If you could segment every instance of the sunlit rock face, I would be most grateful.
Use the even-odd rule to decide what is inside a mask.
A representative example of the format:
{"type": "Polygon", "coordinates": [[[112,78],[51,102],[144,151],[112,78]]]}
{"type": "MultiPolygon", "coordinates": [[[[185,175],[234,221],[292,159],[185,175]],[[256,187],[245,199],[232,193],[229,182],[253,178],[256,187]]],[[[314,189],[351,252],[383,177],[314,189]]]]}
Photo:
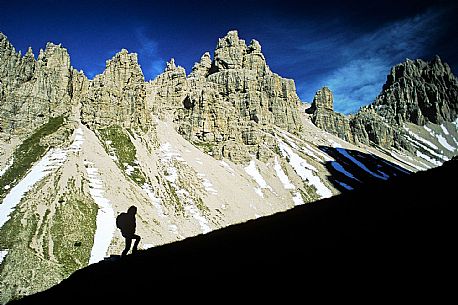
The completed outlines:
{"type": "Polygon", "coordinates": [[[0,129],[11,134],[24,134],[41,125],[51,117],[55,117],[67,112],[71,109],[73,92],[72,83],[72,75],[77,72],[70,66],[70,58],[66,49],[59,45],[48,43],[44,51],[40,50],[37,60],[30,47],[24,56],[17,52],[4,35],[0,32],[0,129]]]}
{"type": "Polygon", "coordinates": [[[155,105],[153,111],[166,115],[171,115],[177,124],[178,131],[186,138],[194,142],[211,144],[214,156],[227,157],[238,162],[250,159],[250,153],[262,157],[272,155],[271,139],[268,132],[274,125],[293,133],[299,133],[302,129],[298,114],[298,107],[300,103],[293,80],[282,78],[270,70],[261,51],[261,45],[255,39],[247,46],[244,40],[239,38],[237,31],[231,31],[224,37],[219,39],[212,59],[207,51],[194,66],[191,73],[187,77],[183,68],[170,63],[162,74],[148,84],[151,93],[148,102],[155,105]]]}
{"type": "Polygon", "coordinates": [[[417,126],[423,126],[429,124],[439,125],[454,122],[458,115],[458,81],[451,71],[449,66],[437,56],[430,62],[419,59],[406,61],[393,67],[390,72],[380,94],[372,104],[363,107],[354,115],[344,116],[333,111],[333,98],[331,90],[325,87],[317,91],[312,106],[305,111],[312,115],[312,120],[315,125],[345,140],[356,144],[375,145],[388,149],[392,147],[414,153],[417,145],[413,145],[404,124],[413,124],[417,126]]]}
{"type": "Polygon", "coordinates": [[[349,142],[354,142],[354,138],[350,128],[350,122],[349,118],[340,113],[334,112],[334,106],[333,95],[331,91],[328,87],[324,87],[317,91],[315,95],[311,107],[306,111],[312,114],[312,122],[318,127],[340,137],[341,138],[349,142]]]}
{"type": "Polygon", "coordinates": [[[406,61],[393,67],[380,94],[373,103],[362,108],[352,119],[352,125],[355,136],[362,143],[372,142],[387,148],[394,146],[414,151],[415,149],[408,141],[403,127],[405,123],[411,123],[422,126],[428,123],[439,124],[446,122],[452,122],[458,117],[458,80],[452,73],[449,66],[437,56],[430,62],[419,59],[406,61]]]}
{"type": "Polygon", "coordinates": [[[458,81],[451,71],[447,63],[443,63],[438,55],[431,61],[424,61],[420,59],[414,60],[408,60],[392,68],[381,93],[372,105],[380,115],[384,117],[391,123],[395,122],[400,125],[404,122],[410,122],[419,125],[423,125],[428,122],[439,124],[445,121],[452,121],[458,116],[458,81]]]}
{"type": "Polygon", "coordinates": [[[138,63],[137,54],[128,52],[127,50],[123,49],[110,60],[106,61],[106,69],[102,74],[98,75],[91,81],[87,90],[87,94],[83,95],[81,102],[81,119],[86,124],[98,128],[114,125],[119,125],[128,128],[137,128],[148,129],[148,125],[150,121],[150,116],[147,111],[146,100],[146,91],[143,73],[138,63]]]}

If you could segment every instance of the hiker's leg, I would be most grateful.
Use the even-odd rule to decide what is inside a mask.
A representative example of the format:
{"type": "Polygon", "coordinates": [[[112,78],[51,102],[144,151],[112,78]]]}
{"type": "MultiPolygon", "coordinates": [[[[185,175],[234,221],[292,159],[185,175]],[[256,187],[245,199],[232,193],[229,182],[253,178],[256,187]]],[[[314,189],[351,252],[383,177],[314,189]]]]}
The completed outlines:
{"type": "Polygon", "coordinates": [[[137,250],[137,248],[141,238],[139,235],[135,235],[132,237],[136,240],[135,241],[132,252],[136,252],[137,250]]]}
{"type": "Polygon", "coordinates": [[[132,238],[125,238],[126,246],[125,244],[125,249],[123,251],[121,256],[123,256],[127,255],[127,254],[130,249],[132,241],[132,238]]]}

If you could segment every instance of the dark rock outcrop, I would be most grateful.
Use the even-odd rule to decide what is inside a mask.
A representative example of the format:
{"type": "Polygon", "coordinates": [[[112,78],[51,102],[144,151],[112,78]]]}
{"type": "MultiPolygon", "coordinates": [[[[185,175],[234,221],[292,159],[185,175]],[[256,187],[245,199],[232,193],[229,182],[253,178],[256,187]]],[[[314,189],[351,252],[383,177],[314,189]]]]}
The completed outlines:
{"type": "Polygon", "coordinates": [[[407,61],[392,68],[381,93],[371,106],[375,109],[377,113],[386,118],[390,124],[394,123],[401,126],[403,122],[410,122],[419,125],[423,125],[427,122],[431,122],[436,124],[440,124],[445,121],[453,121],[458,115],[458,80],[452,73],[450,68],[447,63],[443,63],[438,55],[432,61],[428,62],[418,59],[413,61],[408,59],[407,61]]]}

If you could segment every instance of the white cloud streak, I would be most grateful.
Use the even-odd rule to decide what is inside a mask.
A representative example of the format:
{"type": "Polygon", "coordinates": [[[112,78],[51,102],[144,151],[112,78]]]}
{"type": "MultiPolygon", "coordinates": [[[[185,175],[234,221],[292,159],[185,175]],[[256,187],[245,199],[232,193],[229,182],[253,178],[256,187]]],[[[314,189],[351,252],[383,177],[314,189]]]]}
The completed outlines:
{"type": "Polygon", "coordinates": [[[145,28],[140,27],[135,30],[135,36],[138,41],[140,48],[138,53],[139,57],[139,61],[141,65],[142,70],[146,80],[154,79],[158,75],[164,71],[165,65],[165,61],[159,54],[158,44],[155,40],[151,38],[145,33],[145,28]]]}
{"type": "MultiPolygon", "coordinates": [[[[316,82],[323,86],[328,86],[334,93],[335,110],[346,114],[355,112],[362,106],[371,103],[380,92],[388,74],[392,66],[403,61],[407,58],[415,59],[426,55],[428,47],[434,40],[436,35],[441,29],[439,19],[444,15],[444,11],[438,10],[430,10],[423,14],[383,25],[376,30],[358,37],[352,37],[342,34],[335,37],[328,37],[303,47],[304,52],[321,53],[331,57],[325,60],[328,64],[334,64],[335,68],[324,74],[320,81],[316,82]]],[[[298,86],[299,92],[306,92],[298,86]]]]}
{"type": "Polygon", "coordinates": [[[356,112],[360,106],[371,103],[380,92],[387,74],[392,66],[409,58],[417,58],[422,56],[429,43],[433,40],[436,33],[440,30],[437,21],[443,14],[439,11],[431,11],[423,14],[386,25],[372,33],[367,34],[354,40],[343,49],[341,54],[344,60],[344,64],[325,79],[325,84],[329,86],[334,92],[336,110],[345,113],[356,112]]]}

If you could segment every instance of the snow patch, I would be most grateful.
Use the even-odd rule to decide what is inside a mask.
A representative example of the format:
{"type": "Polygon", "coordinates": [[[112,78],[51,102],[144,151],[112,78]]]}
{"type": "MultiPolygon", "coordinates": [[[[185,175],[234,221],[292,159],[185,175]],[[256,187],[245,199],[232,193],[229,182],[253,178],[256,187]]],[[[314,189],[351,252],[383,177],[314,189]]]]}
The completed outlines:
{"type": "Polygon", "coordinates": [[[437,166],[441,166],[443,163],[437,160],[432,158],[425,154],[424,154],[417,150],[416,153],[417,156],[424,159],[425,160],[437,166]]]}
{"type": "Polygon", "coordinates": [[[289,163],[293,168],[298,175],[305,181],[307,181],[315,187],[317,191],[317,194],[323,198],[327,198],[332,196],[331,190],[325,186],[318,176],[313,175],[313,171],[317,171],[314,167],[310,165],[302,158],[298,155],[286,144],[282,141],[278,139],[278,144],[282,155],[289,158],[289,163]]]}
{"type": "Polygon", "coordinates": [[[9,250],[7,249],[3,250],[0,250],[0,264],[1,264],[8,253],[9,250]]]}
{"type": "MultiPolygon", "coordinates": [[[[415,164],[405,160],[402,156],[393,151],[392,151],[390,152],[392,157],[400,161],[401,162],[403,162],[408,165],[420,171],[423,171],[428,169],[432,167],[422,164],[426,167],[419,166],[415,164]]],[[[409,156],[403,155],[407,158],[412,161],[414,160],[409,156]]]]}
{"type": "Polygon", "coordinates": [[[449,135],[449,131],[447,129],[444,124],[441,124],[440,126],[442,130],[445,135],[449,135]]]}
{"type": "Polygon", "coordinates": [[[255,191],[259,196],[264,197],[262,191],[262,189],[268,189],[272,191],[274,191],[272,189],[266,182],[262,176],[259,172],[257,168],[254,160],[251,160],[248,166],[244,168],[246,173],[252,177],[259,186],[259,188],[255,188],[255,191]]]}
{"type": "Polygon", "coordinates": [[[290,146],[297,150],[301,150],[299,148],[293,140],[287,135],[286,134],[285,132],[282,132],[282,135],[286,140],[290,146]]]}
{"type": "Polygon", "coordinates": [[[334,180],[341,185],[343,187],[348,190],[353,190],[353,187],[352,187],[345,183],[337,180],[334,180]]]}
{"type": "Polygon", "coordinates": [[[74,152],[79,152],[81,149],[81,147],[84,142],[84,134],[82,129],[81,128],[77,128],[75,131],[75,137],[73,143],[70,145],[69,150],[69,151],[74,152]]]}
{"type": "Polygon", "coordinates": [[[328,155],[324,153],[320,150],[319,149],[315,149],[311,146],[307,144],[304,145],[309,149],[309,150],[314,152],[321,156],[322,159],[326,162],[330,162],[334,161],[334,159],[328,155]]]}
{"type": "Polygon", "coordinates": [[[458,118],[456,119],[454,119],[456,120],[452,122],[453,126],[454,124],[457,132],[458,132],[458,118]]]}
{"type": "Polygon", "coordinates": [[[154,195],[152,188],[149,184],[145,183],[142,187],[142,189],[146,192],[157,212],[157,213],[160,218],[165,218],[167,219],[169,231],[176,235],[177,235],[181,238],[184,238],[179,234],[178,230],[178,227],[170,221],[170,220],[165,214],[161,204],[162,200],[154,195]]]}
{"type": "Polygon", "coordinates": [[[126,174],[129,176],[134,172],[134,167],[133,167],[130,165],[126,163],[124,163],[125,169],[126,174]]]}
{"type": "Polygon", "coordinates": [[[199,224],[201,228],[203,234],[205,234],[211,231],[211,228],[209,227],[207,219],[202,215],[200,211],[195,204],[190,195],[186,190],[182,189],[181,189],[176,193],[181,194],[184,198],[187,198],[185,205],[184,203],[184,208],[199,224]]]}
{"type": "Polygon", "coordinates": [[[255,187],[257,188],[254,188],[255,193],[261,197],[262,198],[264,198],[264,195],[261,188],[259,187],[255,187]]]}
{"type": "Polygon", "coordinates": [[[448,157],[441,155],[435,152],[435,151],[419,142],[411,138],[409,138],[410,142],[417,146],[422,148],[433,156],[438,157],[436,158],[446,161],[450,160],[448,158],[448,157]]]}
{"type": "Polygon", "coordinates": [[[39,162],[34,165],[29,173],[14,187],[11,190],[4,199],[2,204],[0,204],[0,229],[10,218],[10,214],[23,197],[37,182],[41,180],[63,164],[67,157],[65,151],[61,149],[50,149],[39,162]]]}
{"type": "Polygon", "coordinates": [[[348,177],[355,180],[359,182],[362,182],[358,179],[352,174],[346,170],[345,169],[341,164],[335,161],[333,162],[331,162],[331,166],[338,171],[342,173],[348,177]]]}
{"type": "Polygon", "coordinates": [[[285,189],[295,189],[295,187],[290,181],[288,177],[283,170],[278,160],[277,156],[275,156],[274,164],[274,168],[279,179],[282,183],[285,189]]]}
{"type": "Polygon", "coordinates": [[[161,201],[161,199],[156,197],[155,196],[150,185],[146,183],[144,183],[142,187],[142,188],[147,194],[156,210],[159,217],[164,218],[166,217],[162,208],[161,201]]]}
{"type": "Polygon", "coordinates": [[[456,150],[456,148],[452,146],[447,142],[446,138],[439,134],[436,134],[436,137],[441,145],[446,149],[452,152],[455,152],[456,150]]]}
{"type": "MultiPolygon", "coordinates": [[[[447,142],[446,138],[439,134],[436,134],[433,130],[429,128],[425,125],[424,128],[427,131],[434,137],[436,137],[440,144],[446,149],[452,152],[453,152],[457,149],[456,148],[452,146],[447,142]]],[[[449,134],[448,131],[442,123],[441,127],[444,132],[445,135],[449,134]]]]}
{"type": "Polygon", "coordinates": [[[383,172],[379,171],[378,172],[379,174],[376,173],[372,171],[368,168],[361,162],[349,154],[346,149],[342,148],[336,148],[337,151],[342,155],[351,161],[356,165],[368,173],[375,177],[383,180],[387,180],[389,177],[388,175],[383,172]]]}
{"type": "Polygon", "coordinates": [[[207,192],[212,194],[217,196],[218,192],[217,190],[213,188],[213,185],[210,180],[206,178],[206,175],[202,173],[198,173],[197,176],[202,179],[202,184],[207,192]]]}
{"type": "Polygon", "coordinates": [[[305,204],[304,203],[303,199],[300,193],[299,192],[295,192],[293,196],[293,201],[296,206],[301,205],[305,204]]]}
{"type": "MultiPolygon", "coordinates": [[[[186,164],[186,161],[182,157],[178,151],[172,149],[171,143],[167,142],[160,146],[161,157],[161,161],[165,163],[169,164],[169,166],[166,170],[168,174],[164,177],[171,183],[171,186],[175,189],[177,194],[181,196],[180,200],[183,200],[183,204],[185,211],[189,213],[199,224],[203,233],[205,234],[211,231],[211,230],[206,219],[200,212],[191,196],[188,191],[179,187],[176,183],[178,180],[178,170],[172,165],[174,160],[182,162],[186,164]]],[[[178,234],[177,226],[173,225],[168,225],[175,234],[178,234]]]]}
{"type": "Polygon", "coordinates": [[[433,149],[437,150],[439,148],[436,145],[425,139],[421,137],[414,133],[406,127],[404,125],[404,130],[406,130],[410,136],[419,141],[427,145],[433,149]]]}
{"type": "Polygon", "coordinates": [[[11,157],[11,158],[7,163],[4,168],[0,170],[0,177],[4,174],[13,163],[14,161],[14,157],[11,157]]]}
{"type": "Polygon", "coordinates": [[[89,183],[89,191],[92,198],[99,207],[96,218],[96,231],[94,237],[94,243],[91,252],[89,263],[90,264],[96,263],[104,259],[114,234],[116,226],[115,223],[115,215],[110,201],[103,195],[105,191],[103,187],[103,184],[98,173],[98,169],[94,167],[90,167],[94,164],[91,162],[85,161],[86,171],[88,175],[89,183]]]}

